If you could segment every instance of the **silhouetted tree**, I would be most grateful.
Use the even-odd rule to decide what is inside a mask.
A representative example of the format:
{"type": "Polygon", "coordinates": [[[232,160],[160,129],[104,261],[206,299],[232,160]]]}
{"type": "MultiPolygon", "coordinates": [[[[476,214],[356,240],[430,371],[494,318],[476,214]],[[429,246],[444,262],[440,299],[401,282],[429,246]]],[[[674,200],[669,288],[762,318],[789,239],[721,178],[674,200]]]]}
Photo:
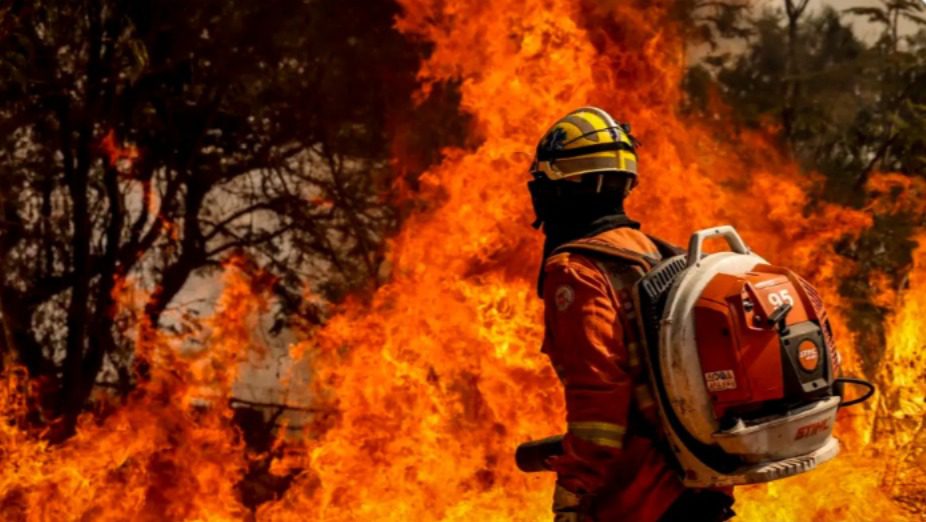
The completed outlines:
{"type": "MultiPolygon", "coordinates": [[[[117,377],[126,389],[132,380],[132,346],[115,323],[114,288],[128,276],[153,289],[144,311],[154,325],[188,281],[219,266],[226,255],[242,251],[277,278],[282,318],[301,308],[305,280],[321,298],[337,299],[349,289],[376,283],[383,239],[397,218],[381,195],[393,180],[387,161],[391,152],[388,136],[396,121],[420,118],[410,100],[422,51],[391,28],[398,8],[391,2],[350,3],[333,0],[194,0],[179,3],[160,0],[88,0],[61,2],[38,0],[0,6],[0,206],[0,346],[7,361],[19,361],[46,387],[46,414],[63,419],[63,434],[69,433],[102,371],[117,377]]],[[[440,140],[435,137],[421,155],[433,154],[440,140]]]]}

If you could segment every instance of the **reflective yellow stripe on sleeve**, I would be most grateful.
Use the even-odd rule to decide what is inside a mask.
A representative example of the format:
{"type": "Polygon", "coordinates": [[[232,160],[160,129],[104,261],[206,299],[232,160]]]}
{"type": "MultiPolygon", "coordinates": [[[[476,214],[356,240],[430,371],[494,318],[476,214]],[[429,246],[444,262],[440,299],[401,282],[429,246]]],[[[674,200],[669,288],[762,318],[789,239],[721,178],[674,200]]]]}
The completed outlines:
{"type": "Polygon", "coordinates": [[[621,449],[623,440],[625,432],[625,427],[617,424],[604,422],[588,421],[583,422],[572,422],[567,425],[569,433],[583,440],[603,446],[621,449]]]}

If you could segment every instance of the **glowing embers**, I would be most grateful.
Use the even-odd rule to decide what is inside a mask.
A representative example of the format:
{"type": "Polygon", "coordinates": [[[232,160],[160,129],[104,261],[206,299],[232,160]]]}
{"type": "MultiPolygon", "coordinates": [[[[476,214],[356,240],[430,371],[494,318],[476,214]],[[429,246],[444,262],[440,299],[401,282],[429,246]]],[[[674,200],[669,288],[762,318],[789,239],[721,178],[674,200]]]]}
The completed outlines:
{"type": "Polygon", "coordinates": [[[115,169],[120,173],[125,175],[130,173],[133,168],[135,162],[140,156],[139,150],[133,144],[118,143],[114,130],[109,130],[100,141],[100,148],[105,156],[109,166],[115,169]]]}

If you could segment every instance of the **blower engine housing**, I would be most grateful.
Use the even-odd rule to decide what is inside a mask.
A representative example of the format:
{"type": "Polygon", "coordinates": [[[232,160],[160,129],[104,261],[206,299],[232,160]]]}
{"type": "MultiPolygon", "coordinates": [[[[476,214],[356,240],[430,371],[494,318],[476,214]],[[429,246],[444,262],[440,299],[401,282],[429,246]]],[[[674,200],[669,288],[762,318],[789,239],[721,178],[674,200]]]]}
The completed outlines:
{"type": "MultiPolygon", "coordinates": [[[[636,266],[641,276],[632,289],[651,388],[661,417],[661,433],[676,460],[685,487],[718,487],[771,481],[807,471],[839,454],[839,443],[832,434],[838,409],[864,401],[874,393],[874,387],[864,380],[840,376],[839,359],[827,315],[817,291],[806,281],[789,270],[771,264],[749,250],[732,226],[721,226],[693,233],[686,253],[666,258],[654,266],[631,256],[585,245],[583,252],[614,257],[636,266]],[[702,255],[703,241],[716,235],[725,239],[732,251],[702,255]],[[843,400],[842,387],[846,383],[867,387],[867,393],[850,401],[843,400]]],[[[562,435],[520,445],[515,456],[519,468],[528,472],[549,470],[548,458],[563,453],[562,435]]]]}
{"type": "Polygon", "coordinates": [[[651,378],[663,423],[664,432],[681,468],[686,487],[724,486],[769,481],[806,471],[836,456],[840,447],[832,432],[841,399],[834,388],[839,366],[828,318],[815,288],[791,271],[771,265],[748,249],[733,227],[723,226],[694,233],[687,254],[664,260],[637,282],[634,292],[651,378]],[[713,235],[725,238],[732,251],[702,256],[703,241],[713,235]]]}

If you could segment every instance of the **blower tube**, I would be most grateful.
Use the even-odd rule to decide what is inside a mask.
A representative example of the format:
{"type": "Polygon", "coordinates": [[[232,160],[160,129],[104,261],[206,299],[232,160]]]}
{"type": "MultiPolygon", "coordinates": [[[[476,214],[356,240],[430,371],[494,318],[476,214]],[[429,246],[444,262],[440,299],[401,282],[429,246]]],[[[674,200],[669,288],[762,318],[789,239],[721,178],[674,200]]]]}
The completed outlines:
{"type": "Polygon", "coordinates": [[[563,441],[563,435],[557,435],[541,439],[524,443],[518,446],[515,453],[515,458],[517,466],[522,472],[533,472],[552,471],[546,462],[548,458],[564,454],[563,441]]]}

